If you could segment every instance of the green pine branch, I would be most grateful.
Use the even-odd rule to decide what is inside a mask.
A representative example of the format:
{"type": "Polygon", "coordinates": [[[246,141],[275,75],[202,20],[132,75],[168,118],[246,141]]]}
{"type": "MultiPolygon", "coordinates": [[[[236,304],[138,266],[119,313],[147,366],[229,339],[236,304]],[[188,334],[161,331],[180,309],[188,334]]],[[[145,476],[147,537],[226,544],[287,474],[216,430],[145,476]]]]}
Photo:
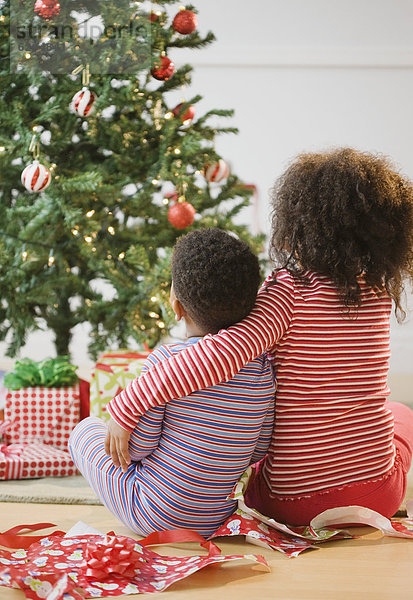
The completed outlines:
{"type": "MultiPolygon", "coordinates": [[[[203,37],[197,32],[187,36],[178,34],[172,26],[174,0],[166,0],[156,3],[164,10],[157,21],[151,23],[148,15],[134,15],[127,0],[101,4],[102,17],[106,26],[118,22],[143,25],[142,31],[150,31],[153,43],[146,58],[144,44],[134,44],[132,37],[126,37],[113,47],[107,34],[93,44],[79,36],[71,12],[91,8],[82,0],[62,2],[60,16],[48,25],[66,23],[73,27],[73,41],[78,47],[76,56],[62,56],[60,74],[47,73],[58,38],[51,34],[51,49],[43,68],[34,67],[40,52],[34,48],[29,60],[14,46],[12,59],[21,65],[21,71],[10,72],[9,17],[0,23],[0,110],[3,126],[0,134],[0,208],[0,218],[3,224],[0,234],[0,338],[7,341],[9,355],[15,355],[25,343],[29,334],[38,328],[53,331],[57,353],[67,354],[73,330],[79,324],[88,323],[91,328],[89,350],[92,356],[107,348],[147,343],[151,348],[164,337],[172,322],[169,305],[170,251],[179,236],[197,227],[216,226],[233,231],[259,252],[263,241],[234,220],[250,201],[250,192],[235,174],[219,184],[209,185],[202,176],[205,166],[221,158],[215,147],[216,136],[225,133],[237,133],[237,129],[224,121],[234,115],[232,110],[214,109],[203,114],[199,107],[201,97],[197,94],[184,101],[179,116],[170,116],[175,103],[173,92],[190,83],[192,67],[188,64],[178,68],[169,80],[158,82],[151,76],[150,68],[168,48],[202,48],[214,40],[212,32],[203,37]],[[40,162],[51,169],[52,183],[43,193],[29,193],[20,183],[21,170],[34,159],[28,147],[34,132],[39,140],[40,162]],[[68,109],[73,95],[82,88],[81,76],[70,76],[72,67],[90,60],[92,75],[89,86],[97,96],[93,113],[85,119],[68,109]],[[176,229],[168,221],[169,204],[164,203],[165,193],[176,189],[197,211],[196,221],[185,230],[176,229]],[[198,105],[193,123],[182,123],[182,116],[191,104],[198,105]],[[114,64],[121,72],[109,73],[114,64]]],[[[19,23],[33,22],[33,2],[17,4],[19,23]]],[[[36,15],[34,23],[43,23],[36,15]]],[[[189,4],[186,9],[197,11],[189,4]]]]}

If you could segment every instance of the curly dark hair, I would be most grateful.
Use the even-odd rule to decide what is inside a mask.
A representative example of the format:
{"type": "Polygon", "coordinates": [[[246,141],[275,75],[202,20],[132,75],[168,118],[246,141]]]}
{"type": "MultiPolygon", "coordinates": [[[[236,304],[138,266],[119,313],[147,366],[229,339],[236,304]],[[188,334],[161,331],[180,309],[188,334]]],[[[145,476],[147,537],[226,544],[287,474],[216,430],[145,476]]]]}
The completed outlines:
{"type": "Polygon", "coordinates": [[[178,239],[173,251],[171,268],[174,290],[176,296],[195,323],[211,333],[215,333],[221,329],[226,328],[246,317],[254,306],[260,281],[260,271],[258,259],[246,243],[218,228],[203,228],[191,232],[178,239]]]}
{"type": "Polygon", "coordinates": [[[413,281],[413,189],[412,182],[398,173],[387,158],[347,148],[321,153],[310,153],[300,155],[274,185],[272,192],[272,226],[270,255],[279,269],[286,268],[294,275],[302,278],[307,269],[329,277],[337,287],[346,312],[350,314],[360,306],[361,294],[358,279],[360,275],[379,294],[387,292],[395,302],[395,309],[399,322],[406,318],[400,302],[406,280],[413,281]]]}

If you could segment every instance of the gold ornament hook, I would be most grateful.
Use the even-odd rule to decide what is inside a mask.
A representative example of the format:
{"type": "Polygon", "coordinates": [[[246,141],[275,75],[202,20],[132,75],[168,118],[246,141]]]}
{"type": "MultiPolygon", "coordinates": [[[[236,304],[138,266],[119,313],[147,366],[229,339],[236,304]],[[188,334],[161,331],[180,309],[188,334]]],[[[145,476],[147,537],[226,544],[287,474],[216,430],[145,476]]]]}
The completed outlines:
{"type": "Polygon", "coordinates": [[[29,147],[29,152],[33,152],[33,156],[34,160],[38,159],[40,153],[39,142],[35,133],[32,137],[29,147]]]}
{"type": "Polygon", "coordinates": [[[84,86],[88,86],[90,81],[90,70],[89,65],[87,62],[86,65],[81,64],[72,71],[72,75],[76,75],[82,72],[82,85],[84,86]]]}

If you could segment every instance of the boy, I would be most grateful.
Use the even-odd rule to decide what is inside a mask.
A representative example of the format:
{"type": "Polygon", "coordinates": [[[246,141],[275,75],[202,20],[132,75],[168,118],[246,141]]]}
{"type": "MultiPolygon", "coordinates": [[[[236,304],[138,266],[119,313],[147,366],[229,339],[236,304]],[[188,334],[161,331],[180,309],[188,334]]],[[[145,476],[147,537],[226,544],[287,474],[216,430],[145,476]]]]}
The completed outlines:
{"type": "MultiPolygon", "coordinates": [[[[112,444],[111,428],[118,427],[114,413],[107,429],[99,419],[90,418],[81,422],[72,434],[69,446],[74,462],[107,507],[126,525],[138,533],[145,535],[153,531],[180,528],[194,529],[203,535],[211,535],[235,509],[235,502],[226,500],[234,485],[248,465],[259,460],[266,454],[272,432],[275,388],[271,367],[265,356],[260,356],[242,369],[229,381],[194,394],[189,398],[174,399],[165,406],[150,409],[131,429],[128,451],[132,462],[126,452],[120,462],[118,449],[112,444]]],[[[161,346],[148,357],[144,369],[148,369],[205,336],[237,322],[248,315],[254,304],[260,280],[258,260],[246,244],[217,228],[195,230],[179,239],[173,251],[171,302],[177,320],[184,320],[188,338],[187,342],[161,346]]]]}

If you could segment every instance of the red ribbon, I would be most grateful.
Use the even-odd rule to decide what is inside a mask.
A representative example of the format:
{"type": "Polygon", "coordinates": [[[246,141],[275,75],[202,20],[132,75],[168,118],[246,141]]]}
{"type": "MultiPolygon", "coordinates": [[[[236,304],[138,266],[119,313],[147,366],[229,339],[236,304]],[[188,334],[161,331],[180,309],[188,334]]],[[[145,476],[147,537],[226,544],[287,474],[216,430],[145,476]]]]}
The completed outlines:
{"type": "MultiPolygon", "coordinates": [[[[25,530],[32,531],[37,531],[45,528],[54,527],[55,525],[51,523],[36,523],[38,524],[27,525],[25,524],[14,527],[0,534],[0,545],[10,548],[17,549],[28,549],[33,543],[37,542],[46,537],[44,534],[39,536],[33,536],[19,535],[21,531],[25,530]]],[[[49,535],[64,535],[64,532],[60,531],[56,531],[49,535]]]]}
{"type": "MultiPolygon", "coordinates": [[[[91,541],[88,545],[88,552],[87,559],[79,565],[85,570],[84,572],[87,577],[98,578],[105,577],[110,574],[117,573],[129,577],[133,577],[136,570],[134,566],[141,561],[141,552],[135,550],[135,545],[146,546],[161,544],[189,542],[200,542],[201,546],[208,550],[208,557],[220,555],[222,551],[212,541],[208,541],[197,532],[183,529],[155,532],[138,541],[122,536],[109,537],[113,532],[106,537],[97,541],[91,541]]],[[[53,523],[39,523],[30,525],[25,524],[16,526],[0,534],[0,545],[11,548],[26,549],[46,536],[31,536],[21,535],[22,531],[26,530],[34,532],[45,528],[54,527],[53,523]]],[[[49,536],[64,536],[64,531],[53,531],[49,536]]]]}
{"type": "MultiPolygon", "coordinates": [[[[99,365],[101,360],[104,359],[123,358],[126,360],[125,364],[127,364],[132,360],[142,359],[146,359],[150,352],[148,346],[144,343],[144,353],[140,352],[132,352],[134,351],[122,353],[112,352],[106,354],[102,354],[98,359],[98,362],[96,366],[99,365]]],[[[114,366],[124,366],[117,363],[115,363],[114,366]]]]}
{"type": "Polygon", "coordinates": [[[135,550],[135,545],[147,546],[157,544],[191,542],[199,542],[208,552],[209,557],[221,554],[221,550],[212,542],[207,540],[195,531],[181,529],[156,532],[137,542],[129,538],[121,537],[109,538],[89,543],[87,549],[87,558],[80,565],[86,577],[101,580],[112,574],[118,574],[130,578],[134,577],[141,561],[141,553],[135,550]]]}
{"type": "Polygon", "coordinates": [[[21,444],[13,444],[11,445],[4,444],[0,445],[0,459],[2,458],[2,454],[5,458],[15,456],[19,456],[25,448],[25,445],[21,444]]]}
{"type": "Polygon", "coordinates": [[[114,538],[107,538],[95,542],[89,542],[87,549],[87,558],[79,565],[84,571],[84,576],[96,579],[103,579],[112,574],[118,574],[128,578],[134,577],[137,566],[141,559],[141,554],[134,549],[137,542],[129,538],[114,538]]]}
{"type": "Polygon", "coordinates": [[[205,540],[205,538],[195,531],[182,529],[178,529],[174,530],[168,530],[156,532],[153,532],[143,539],[139,540],[140,545],[145,546],[169,543],[194,542],[199,542],[201,546],[208,550],[208,556],[215,556],[221,554],[221,550],[213,542],[205,540]]]}

